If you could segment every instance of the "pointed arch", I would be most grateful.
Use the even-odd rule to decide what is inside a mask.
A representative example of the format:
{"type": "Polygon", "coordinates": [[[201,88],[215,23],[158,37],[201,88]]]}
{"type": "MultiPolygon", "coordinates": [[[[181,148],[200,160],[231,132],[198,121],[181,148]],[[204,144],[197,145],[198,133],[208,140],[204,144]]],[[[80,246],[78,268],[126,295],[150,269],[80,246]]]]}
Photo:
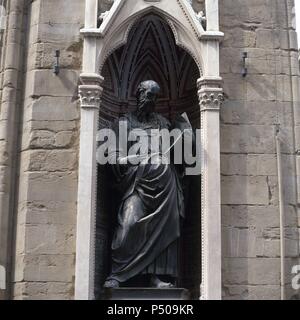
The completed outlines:
{"type": "MultiPolygon", "coordinates": [[[[148,77],[158,82],[162,88],[158,106],[159,111],[171,119],[176,114],[181,113],[187,110],[191,113],[195,126],[199,127],[198,101],[197,96],[196,81],[200,76],[198,66],[188,52],[176,45],[176,40],[172,31],[165,19],[155,13],[151,12],[140,18],[131,29],[127,43],[123,46],[115,51],[107,58],[103,68],[106,74],[108,68],[110,76],[104,83],[103,102],[103,110],[108,110],[114,108],[113,113],[121,113],[131,110],[135,107],[135,91],[138,83],[144,80],[148,77]],[[113,92],[108,89],[114,86],[109,82],[113,79],[117,86],[113,92]],[[191,84],[189,73],[193,75],[191,84]]],[[[102,114],[102,110],[100,110],[100,117],[102,114]]]]}
{"type": "Polygon", "coordinates": [[[200,75],[203,76],[203,63],[201,54],[195,44],[196,40],[198,42],[201,34],[204,30],[200,24],[196,24],[190,20],[187,14],[184,15],[185,19],[188,19],[189,28],[185,25],[181,21],[165,10],[156,6],[148,6],[134,13],[133,13],[127,17],[117,25],[114,28],[113,21],[109,31],[103,32],[102,36],[107,40],[103,41],[102,48],[99,52],[98,59],[98,69],[100,74],[107,58],[115,51],[126,44],[129,40],[129,36],[132,30],[141,19],[149,14],[153,14],[161,18],[169,27],[175,39],[175,44],[189,53],[193,58],[198,67],[200,75]]]}

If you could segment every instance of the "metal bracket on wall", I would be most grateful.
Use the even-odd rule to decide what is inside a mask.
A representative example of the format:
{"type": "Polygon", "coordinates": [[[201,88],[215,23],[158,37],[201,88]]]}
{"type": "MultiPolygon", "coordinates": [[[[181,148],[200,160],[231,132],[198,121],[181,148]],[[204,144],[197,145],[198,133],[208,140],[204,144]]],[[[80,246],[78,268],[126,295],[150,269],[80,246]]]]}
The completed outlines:
{"type": "Polygon", "coordinates": [[[245,78],[247,75],[248,74],[248,70],[246,66],[246,59],[248,58],[248,54],[247,52],[243,52],[242,59],[243,59],[243,63],[242,76],[245,78]]]}
{"type": "Polygon", "coordinates": [[[56,59],[54,67],[54,71],[53,71],[55,75],[58,75],[60,71],[59,59],[60,55],[60,50],[56,50],[55,53],[55,57],[56,59]]]}

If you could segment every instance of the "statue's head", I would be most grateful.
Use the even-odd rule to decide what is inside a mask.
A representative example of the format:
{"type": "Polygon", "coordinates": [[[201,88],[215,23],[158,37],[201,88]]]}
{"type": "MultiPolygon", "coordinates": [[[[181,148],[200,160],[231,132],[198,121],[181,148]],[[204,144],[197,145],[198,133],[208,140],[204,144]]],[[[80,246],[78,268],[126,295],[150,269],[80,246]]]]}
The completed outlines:
{"type": "Polygon", "coordinates": [[[155,81],[149,80],[141,83],[138,87],[136,95],[137,99],[137,104],[138,110],[139,112],[143,112],[147,114],[154,112],[157,98],[160,91],[160,87],[159,86],[155,81]]]}

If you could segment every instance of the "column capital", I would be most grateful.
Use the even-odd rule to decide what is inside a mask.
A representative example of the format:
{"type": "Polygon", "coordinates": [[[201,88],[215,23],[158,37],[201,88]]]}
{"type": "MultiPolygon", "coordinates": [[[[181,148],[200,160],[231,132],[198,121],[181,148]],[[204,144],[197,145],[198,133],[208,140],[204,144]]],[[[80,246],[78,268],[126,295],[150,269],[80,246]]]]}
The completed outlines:
{"type": "Polygon", "coordinates": [[[199,102],[201,110],[201,112],[204,111],[220,111],[220,109],[224,99],[222,85],[223,81],[221,77],[203,77],[199,79],[198,79],[197,83],[198,91],[199,102]]]}
{"type": "Polygon", "coordinates": [[[220,111],[220,109],[224,100],[223,91],[221,88],[203,88],[205,89],[200,89],[198,92],[199,100],[200,104],[201,112],[206,111],[220,111]]]}
{"type": "Polygon", "coordinates": [[[92,109],[99,109],[102,95],[103,89],[101,86],[102,82],[103,82],[104,78],[99,75],[90,73],[80,74],[81,85],[79,85],[79,95],[81,104],[81,108],[92,109]]]}

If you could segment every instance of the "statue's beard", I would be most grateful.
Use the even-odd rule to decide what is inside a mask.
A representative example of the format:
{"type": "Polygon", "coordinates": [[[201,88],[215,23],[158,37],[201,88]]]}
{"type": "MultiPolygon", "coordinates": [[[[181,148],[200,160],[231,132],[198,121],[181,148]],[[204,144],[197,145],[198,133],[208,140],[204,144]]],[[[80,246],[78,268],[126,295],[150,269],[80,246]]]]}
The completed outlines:
{"type": "Polygon", "coordinates": [[[137,109],[138,116],[140,119],[141,120],[147,120],[155,110],[155,102],[154,100],[145,98],[146,99],[140,99],[138,103],[138,111],[137,109]]]}

